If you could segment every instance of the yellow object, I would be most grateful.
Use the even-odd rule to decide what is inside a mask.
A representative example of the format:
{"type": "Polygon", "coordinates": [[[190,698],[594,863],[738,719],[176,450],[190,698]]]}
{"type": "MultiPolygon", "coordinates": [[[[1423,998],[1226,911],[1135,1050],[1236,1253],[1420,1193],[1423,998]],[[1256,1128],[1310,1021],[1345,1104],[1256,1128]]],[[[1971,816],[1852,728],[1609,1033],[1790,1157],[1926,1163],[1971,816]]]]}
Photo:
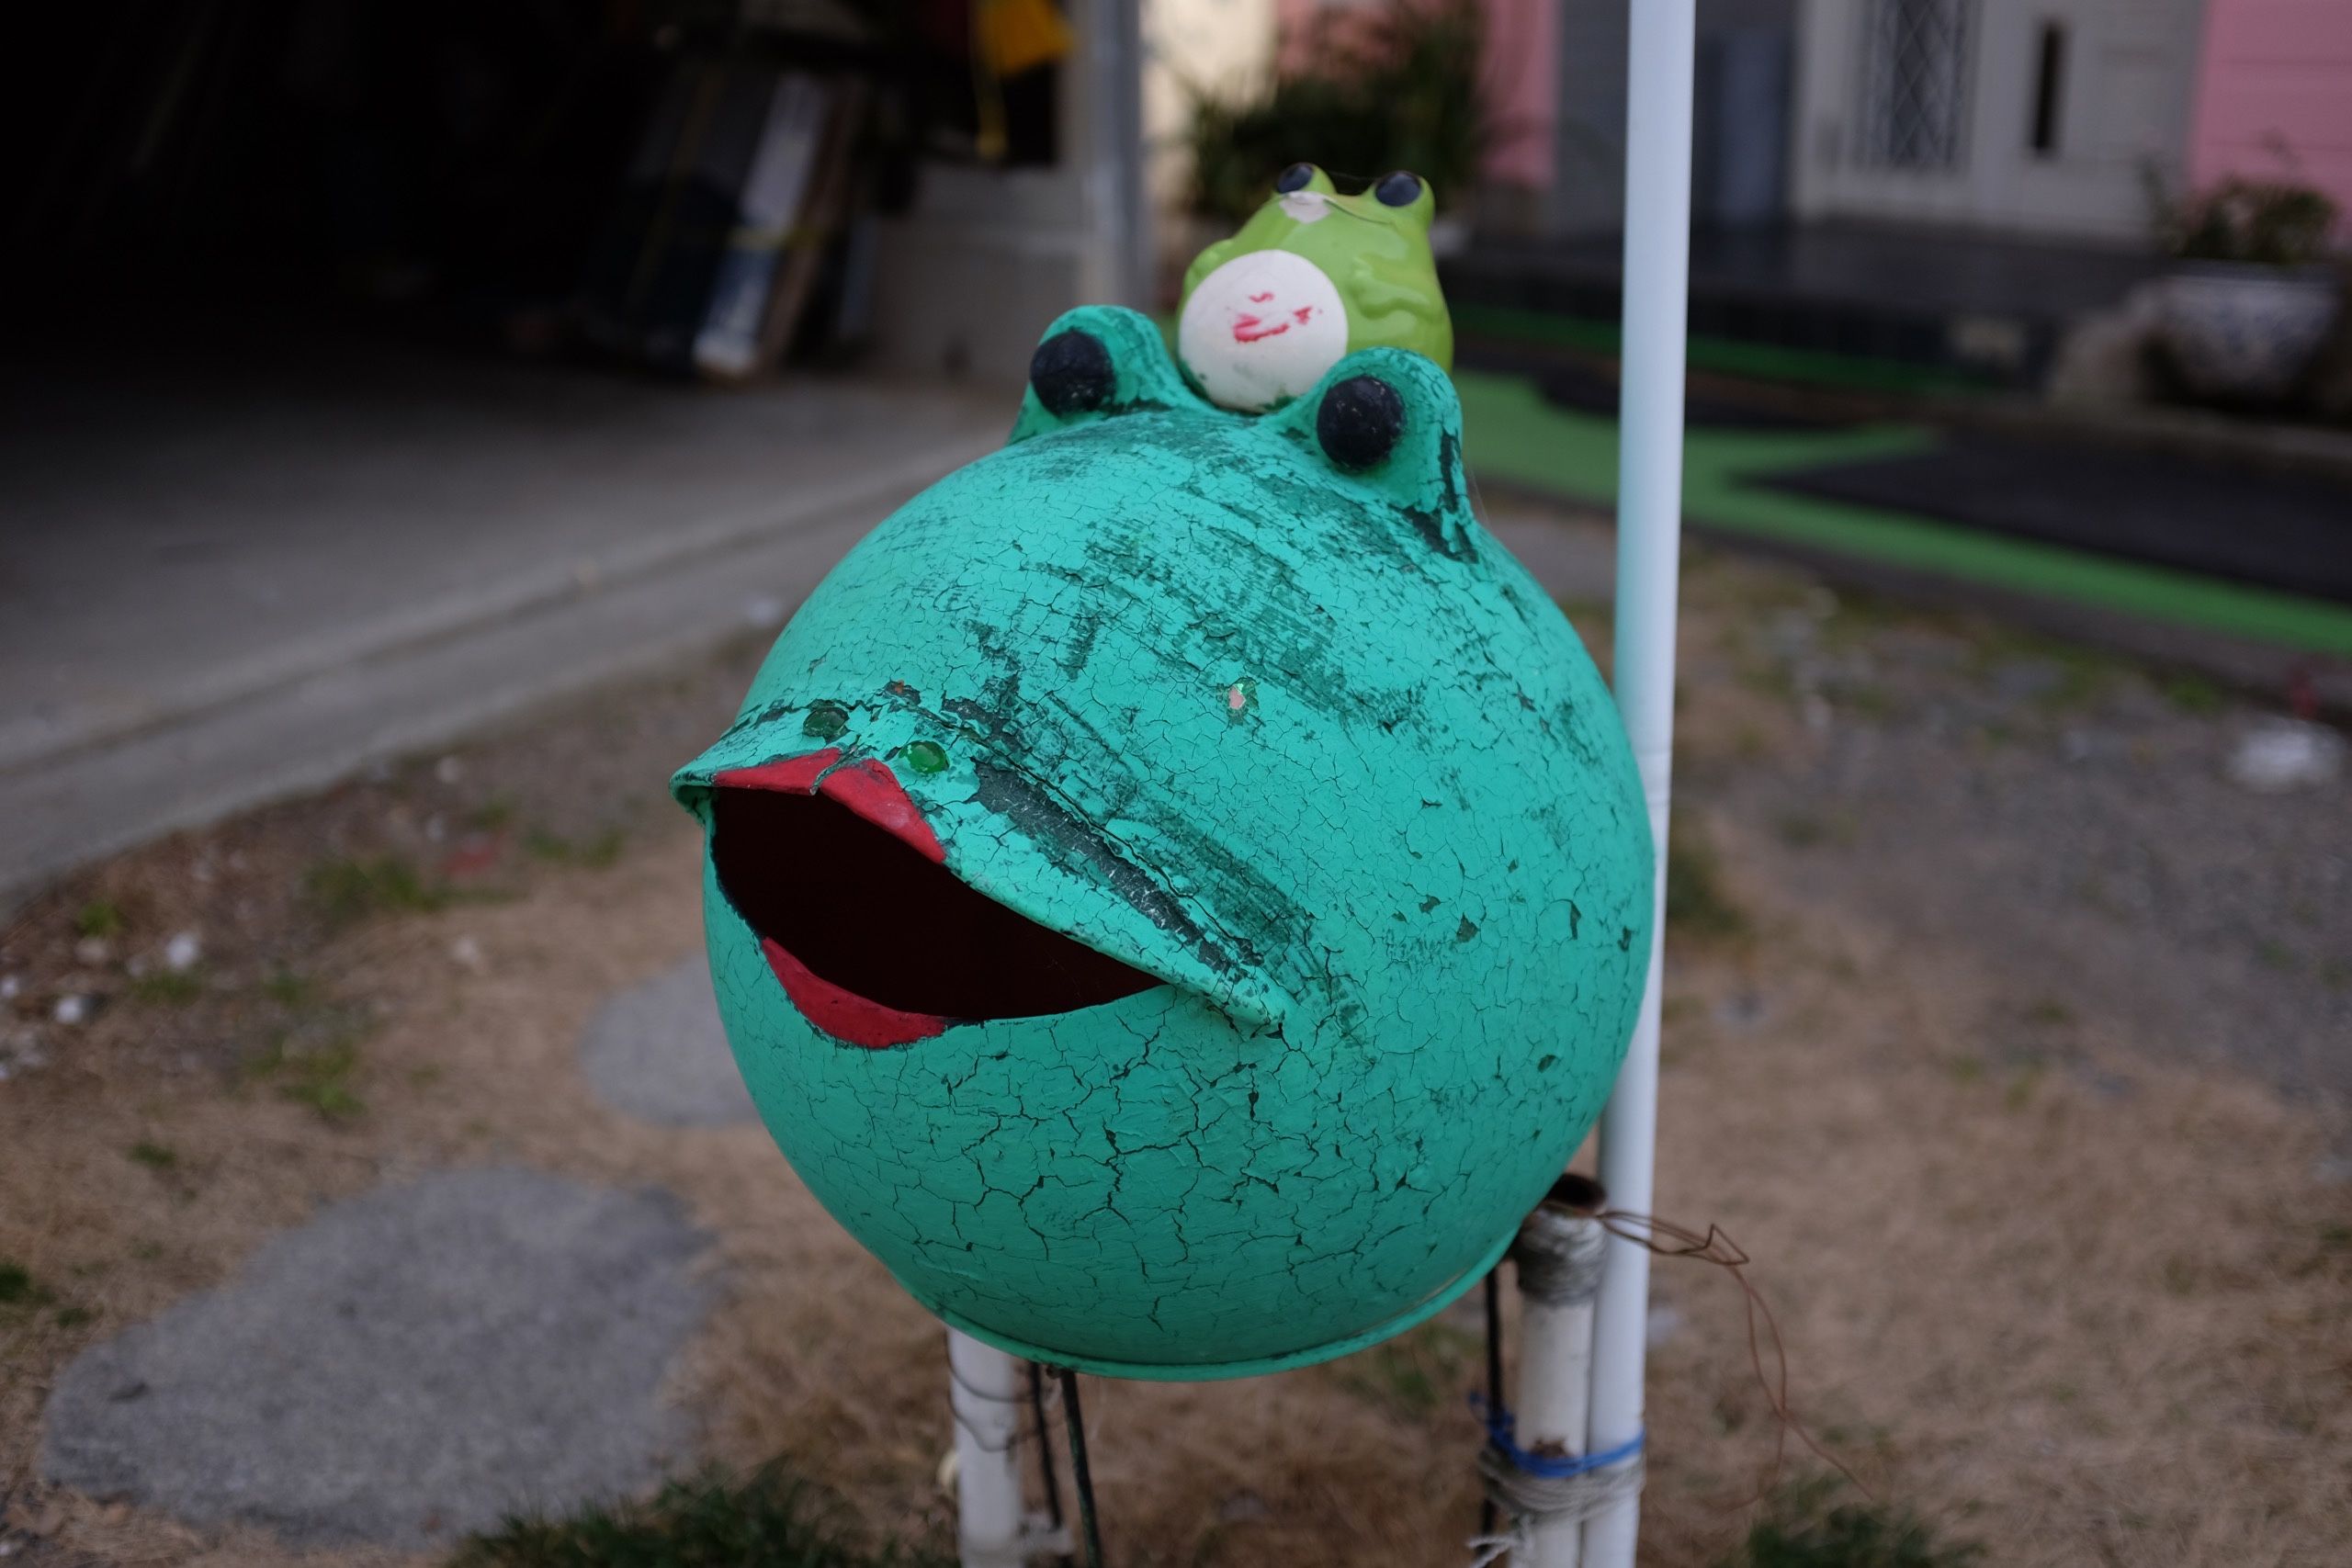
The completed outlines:
{"type": "Polygon", "coordinates": [[[1052,0],[975,0],[975,29],[980,54],[989,71],[1000,78],[1009,78],[1066,57],[1074,46],[1073,33],[1052,0]]]}

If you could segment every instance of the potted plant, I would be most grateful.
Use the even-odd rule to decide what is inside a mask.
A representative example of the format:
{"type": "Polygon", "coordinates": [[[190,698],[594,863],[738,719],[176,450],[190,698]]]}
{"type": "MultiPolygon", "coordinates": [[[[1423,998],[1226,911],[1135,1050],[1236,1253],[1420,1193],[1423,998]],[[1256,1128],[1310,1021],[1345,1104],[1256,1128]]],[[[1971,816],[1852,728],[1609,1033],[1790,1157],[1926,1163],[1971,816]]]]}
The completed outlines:
{"type": "Polygon", "coordinates": [[[1245,96],[1223,98],[1194,91],[1186,141],[1193,166],[1188,209],[1223,233],[1261,206],[1276,174],[1302,159],[1369,181],[1401,168],[1427,179],[1441,203],[1431,244],[1442,254],[1464,237],[1461,219],[1498,132],[1479,78],[1486,24],[1478,0],[1392,0],[1375,9],[1335,8],[1319,12],[1294,54],[1296,63],[1245,96]]]}
{"type": "Polygon", "coordinates": [[[2328,195],[2298,182],[2233,177],[2160,208],[2160,234],[2177,262],[2161,285],[2158,341],[2185,387],[2199,396],[2235,402],[2278,402],[2294,391],[2329,332],[2338,308],[2338,276],[2324,258],[2338,209],[2328,195]]]}

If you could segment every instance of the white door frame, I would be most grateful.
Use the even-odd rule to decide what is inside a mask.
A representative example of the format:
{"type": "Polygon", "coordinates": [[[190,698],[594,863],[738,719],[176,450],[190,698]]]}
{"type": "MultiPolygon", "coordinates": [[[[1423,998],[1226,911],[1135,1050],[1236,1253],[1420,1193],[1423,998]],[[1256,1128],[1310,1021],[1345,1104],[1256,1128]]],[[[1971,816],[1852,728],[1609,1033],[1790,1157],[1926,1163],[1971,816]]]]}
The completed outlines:
{"type": "Polygon", "coordinates": [[[1800,21],[1798,103],[1792,205],[1802,217],[1841,215],[1977,226],[2018,232],[2134,240],[2147,231],[2146,174],[2175,177],[2185,160],[2201,27],[2203,0],[1955,0],[1968,7],[1961,141],[1953,164],[1943,170],[1873,166],[1860,159],[1865,17],[1875,0],[1807,0],[1800,21]],[[2030,149],[2042,27],[2052,22],[2065,28],[2054,146],[2043,154],[2030,149]]]}

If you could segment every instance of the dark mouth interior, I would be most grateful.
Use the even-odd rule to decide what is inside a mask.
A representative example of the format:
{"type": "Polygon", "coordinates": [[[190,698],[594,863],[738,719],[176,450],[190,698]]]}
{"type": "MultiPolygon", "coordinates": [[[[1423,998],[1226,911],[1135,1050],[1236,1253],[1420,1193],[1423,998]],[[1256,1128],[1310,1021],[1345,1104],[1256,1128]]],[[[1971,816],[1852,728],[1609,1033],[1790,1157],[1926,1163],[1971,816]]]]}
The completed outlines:
{"type": "Polygon", "coordinates": [[[821,978],[886,1008],[959,1021],[1043,1016],[1099,1005],[1164,983],[1026,919],[965,886],[946,869],[829,798],[774,791],[720,788],[713,800],[712,854],[722,891],[744,921],[821,978]]]}

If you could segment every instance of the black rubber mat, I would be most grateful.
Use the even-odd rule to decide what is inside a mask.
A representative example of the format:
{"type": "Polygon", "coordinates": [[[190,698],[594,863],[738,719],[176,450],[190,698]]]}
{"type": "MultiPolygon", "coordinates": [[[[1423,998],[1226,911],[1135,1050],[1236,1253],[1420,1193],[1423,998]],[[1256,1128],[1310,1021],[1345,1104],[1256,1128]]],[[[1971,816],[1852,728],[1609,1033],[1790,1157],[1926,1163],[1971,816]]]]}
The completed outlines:
{"type": "MultiPolygon", "coordinates": [[[[1614,420],[1619,412],[1620,388],[1614,365],[1587,361],[1547,349],[1532,348],[1481,337],[1466,337],[1457,343],[1457,359],[1463,367],[1493,374],[1524,376],[1532,380],[1546,401],[1572,412],[1614,420]]],[[[1781,411],[1767,397],[1740,400],[1701,389],[1690,392],[1686,400],[1686,423],[1690,428],[1759,431],[1835,429],[1851,422],[1781,411]]]]}
{"type": "Polygon", "coordinates": [[[2320,477],[2246,469],[2157,452],[2071,447],[1977,434],[1952,435],[1928,453],[1804,470],[1750,482],[1821,499],[1911,513],[2046,542],[2343,602],[2352,602],[2352,487],[2320,477]]]}
{"type": "MultiPolygon", "coordinates": [[[[1836,428],[1842,422],[1792,413],[1760,404],[1692,392],[1686,397],[1685,418],[1690,428],[1767,432],[1836,428]]],[[[1549,366],[1535,376],[1543,398],[1557,407],[1614,420],[1619,413],[1620,388],[1614,372],[1580,366],[1549,366]]]]}

